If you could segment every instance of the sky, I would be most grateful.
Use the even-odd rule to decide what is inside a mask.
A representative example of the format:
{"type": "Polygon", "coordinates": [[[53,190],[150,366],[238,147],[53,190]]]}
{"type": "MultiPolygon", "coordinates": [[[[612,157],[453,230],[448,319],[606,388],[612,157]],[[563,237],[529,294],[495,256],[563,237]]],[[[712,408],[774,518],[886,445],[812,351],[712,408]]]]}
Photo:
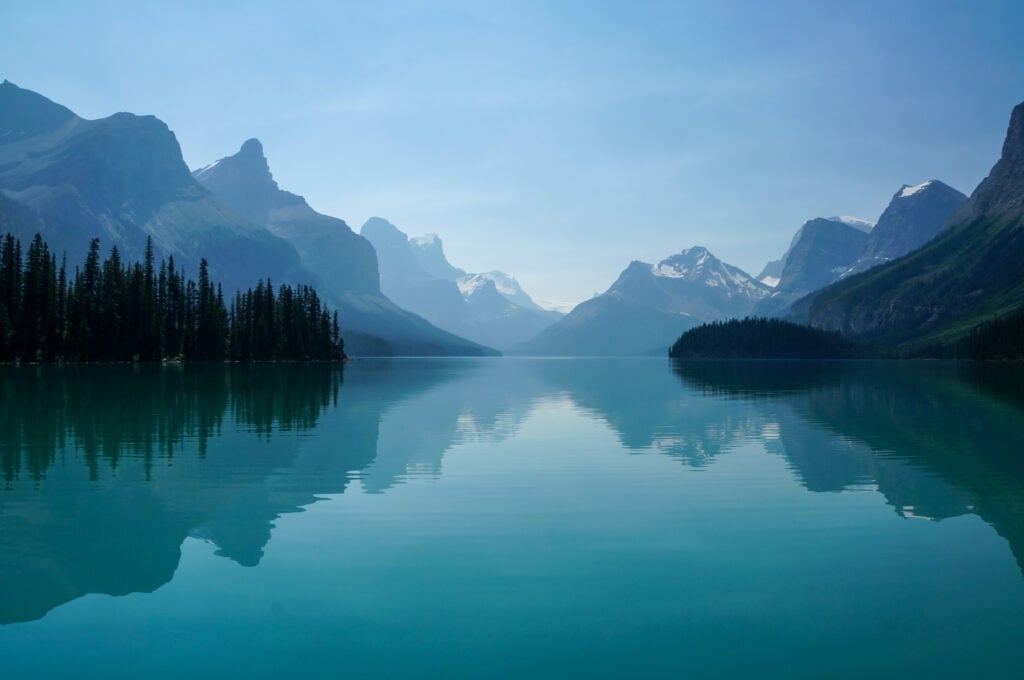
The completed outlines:
{"type": "Polygon", "coordinates": [[[782,253],[802,222],[818,216],[847,215],[876,220],[900,186],[937,178],[969,194],[997,160],[1011,109],[1024,99],[1024,3],[944,0],[862,1],[547,2],[488,0],[413,2],[61,2],[6,0],[0,5],[0,77],[47,96],[89,119],[122,111],[157,115],[174,131],[191,169],[236,152],[246,138],[260,138],[279,186],[304,196],[317,211],[343,218],[356,232],[371,215],[385,217],[411,236],[438,233],[451,263],[473,273],[497,269],[514,275],[535,299],[576,304],[607,289],[631,260],[655,262],[696,244],[753,274],[782,253]]]}

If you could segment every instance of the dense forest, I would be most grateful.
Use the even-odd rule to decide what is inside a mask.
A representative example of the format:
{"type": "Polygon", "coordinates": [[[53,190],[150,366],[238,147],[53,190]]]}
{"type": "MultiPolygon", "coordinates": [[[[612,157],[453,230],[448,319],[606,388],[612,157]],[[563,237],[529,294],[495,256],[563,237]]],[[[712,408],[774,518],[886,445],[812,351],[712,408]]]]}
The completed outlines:
{"type": "Polygon", "coordinates": [[[1024,307],[1010,314],[978,325],[963,338],[958,347],[958,354],[966,358],[982,360],[1024,360],[1024,307]]]}
{"type": "Polygon", "coordinates": [[[837,333],[824,331],[777,319],[755,318],[746,318],[742,320],[715,321],[692,329],[681,335],[669,350],[669,357],[679,359],[712,358],[787,359],[828,359],[865,357],[871,354],[867,348],[850,343],[837,333]]]}
{"type": "Polygon", "coordinates": [[[106,259],[101,261],[99,240],[93,238],[83,266],[69,273],[65,256],[59,262],[38,233],[23,254],[21,242],[8,233],[0,245],[0,361],[42,362],[157,361],[168,359],[211,361],[234,360],[339,360],[345,357],[336,313],[331,315],[312,287],[282,285],[276,291],[269,280],[236,295],[226,304],[221,286],[210,280],[206,259],[201,260],[197,282],[176,267],[173,257],[155,264],[152,243],[148,240],[143,263],[124,264],[115,245],[106,259]]]}

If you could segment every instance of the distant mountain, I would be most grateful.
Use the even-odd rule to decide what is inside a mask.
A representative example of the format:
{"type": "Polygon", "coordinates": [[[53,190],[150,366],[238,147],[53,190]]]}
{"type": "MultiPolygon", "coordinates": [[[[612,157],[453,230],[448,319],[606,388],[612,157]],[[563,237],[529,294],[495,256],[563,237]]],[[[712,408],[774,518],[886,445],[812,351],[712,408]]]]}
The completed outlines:
{"type": "Polygon", "coordinates": [[[534,336],[563,316],[559,313],[541,309],[512,277],[497,271],[480,274],[469,274],[449,263],[444,253],[442,240],[435,235],[411,238],[387,220],[376,217],[365,222],[360,232],[376,247],[380,265],[382,291],[398,304],[421,315],[439,327],[481,343],[503,349],[534,336]]]}
{"type": "Polygon", "coordinates": [[[477,288],[491,282],[498,293],[510,302],[524,309],[535,312],[541,316],[554,322],[564,317],[563,313],[544,308],[538,304],[528,295],[515,278],[501,271],[491,271],[475,274],[464,274],[456,281],[465,299],[469,300],[477,288]]]}
{"type": "Polygon", "coordinates": [[[1024,103],[1013,109],[1000,160],[938,236],[919,249],[899,259],[845,279],[793,305],[792,317],[822,328],[839,331],[852,338],[887,344],[912,344],[906,349],[921,352],[954,342],[962,334],[986,319],[1001,316],[1024,305],[1024,279],[1021,275],[1021,263],[1024,259],[1024,103]]]}
{"type": "Polygon", "coordinates": [[[967,201],[967,197],[960,192],[937,180],[930,180],[921,184],[913,186],[904,185],[894,196],[869,235],[862,254],[843,275],[844,277],[898,258],[922,246],[936,236],[951,215],[967,201]]]}
{"type": "MultiPolygon", "coordinates": [[[[757,316],[772,316],[786,309],[793,302],[807,294],[837,280],[862,254],[869,237],[863,230],[863,221],[856,225],[850,224],[849,218],[817,218],[808,221],[800,228],[782,259],[777,282],[770,296],[761,301],[753,310],[757,316]]],[[[766,279],[763,272],[761,278],[766,279]]]]}
{"type": "Polygon", "coordinates": [[[354,233],[343,220],[318,213],[310,207],[303,197],[281,189],[273,178],[261,142],[250,138],[235,155],[223,158],[193,172],[193,176],[225,204],[295,247],[303,263],[319,279],[321,294],[338,309],[349,352],[353,354],[478,355],[493,351],[439,329],[422,318],[401,308],[382,294],[378,271],[378,257],[373,245],[365,238],[354,233]]]}
{"type": "Polygon", "coordinates": [[[741,270],[722,262],[703,247],[693,247],[653,265],[637,261],[632,262],[606,292],[579,305],[563,319],[532,339],[510,349],[510,353],[536,355],[630,355],[656,353],[662,354],[685,331],[704,322],[748,315],[756,303],[771,295],[771,289],[741,270]]]}
{"type": "Polygon", "coordinates": [[[258,139],[248,139],[235,155],[224,158],[193,172],[193,176],[223,202],[256,224],[264,226],[273,233],[293,245],[299,253],[303,264],[317,276],[325,290],[339,294],[343,292],[375,294],[380,292],[375,252],[371,244],[353,232],[343,220],[318,213],[310,207],[303,197],[280,189],[273,178],[261,144],[258,139]]]}
{"type": "Polygon", "coordinates": [[[756,277],[758,281],[770,287],[777,287],[780,281],[784,262],[784,258],[769,261],[762,270],[756,277]]]}
{"type": "MultiPolygon", "coordinates": [[[[143,258],[147,236],[152,238],[157,257],[172,256],[194,276],[202,256],[209,260],[211,277],[220,280],[230,290],[255,285],[259,278],[272,278],[275,282],[312,283],[313,276],[300,265],[299,254],[288,243],[224,206],[191,177],[174,134],[156,117],[119,113],[100,120],[86,120],[42,96],[4,81],[0,86],[0,191],[30,209],[45,240],[59,253],[65,250],[71,258],[84,257],[91,239],[99,236],[105,251],[115,244],[129,261],[143,258]]],[[[33,237],[36,226],[15,234],[25,242],[33,237]]]]}
{"type": "Polygon", "coordinates": [[[408,246],[416,260],[425,273],[434,278],[450,280],[456,280],[467,275],[465,271],[455,267],[449,263],[444,253],[442,240],[435,234],[428,234],[423,236],[408,238],[408,246]]]}

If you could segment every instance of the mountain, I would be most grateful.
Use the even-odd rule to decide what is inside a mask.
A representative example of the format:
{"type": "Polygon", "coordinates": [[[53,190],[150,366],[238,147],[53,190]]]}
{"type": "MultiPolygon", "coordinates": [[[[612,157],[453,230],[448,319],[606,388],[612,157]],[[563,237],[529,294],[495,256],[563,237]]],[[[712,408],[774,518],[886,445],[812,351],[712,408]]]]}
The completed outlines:
{"type": "MultiPolygon", "coordinates": [[[[799,229],[783,258],[777,284],[769,297],[757,304],[753,311],[758,316],[772,316],[787,308],[795,300],[836,280],[860,257],[869,237],[863,230],[863,221],[852,225],[849,218],[817,218],[808,221],[799,229]]],[[[766,279],[763,272],[761,278],[766,279]]]]}
{"type": "Polygon", "coordinates": [[[888,206],[879,219],[877,225],[870,232],[862,254],[842,276],[853,274],[898,258],[922,246],[936,236],[952,214],[968,200],[964,194],[937,180],[930,180],[914,186],[905,185],[895,193],[888,206]]]}
{"type": "Polygon", "coordinates": [[[779,284],[785,259],[781,258],[780,259],[769,261],[762,270],[756,277],[758,281],[770,287],[775,287],[779,284]]]}
{"type": "MultiPolygon", "coordinates": [[[[66,251],[72,260],[85,255],[91,238],[100,237],[104,251],[116,244],[125,258],[136,261],[143,258],[147,237],[151,237],[157,257],[172,256],[194,276],[203,257],[209,260],[211,277],[221,281],[229,291],[255,285],[260,278],[270,278],[276,282],[311,283],[313,278],[300,264],[298,253],[286,242],[223,205],[191,177],[174,134],[157,117],[119,113],[99,120],[86,120],[42,96],[6,81],[0,84],[0,191],[32,211],[45,240],[59,252],[66,251]]],[[[27,243],[35,233],[36,226],[14,234],[27,243]]]]}
{"type": "MultiPolygon", "coordinates": [[[[316,212],[302,196],[280,189],[273,177],[260,140],[250,139],[245,142],[237,153],[192,172],[193,177],[229,207],[288,243],[297,250],[303,265],[318,278],[320,291],[326,300],[338,309],[349,354],[480,355],[493,351],[437,328],[383,295],[378,270],[378,255],[370,241],[352,231],[343,220],[316,212]]],[[[379,257],[390,257],[391,251],[384,251],[379,257]]]]}
{"type": "Polygon", "coordinates": [[[450,264],[445,256],[441,239],[433,234],[411,239],[393,224],[375,216],[362,225],[361,232],[376,248],[380,265],[382,291],[399,305],[415,312],[441,328],[481,343],[503,349],[535,336],[563,316],[559,313],[543,309],[535,303],[514,278],[502,272],[493,271],[481,274],[471,274],[450,264]]]}
{"type": "Polygon", "coordinates": [[[468,300],[474,289],[488,281],[493,283],[496,291],[510,302],[524,309],[534,312],[544,318],[549,319],[553,324],[565,315],[561,312],[543,308],[528,295],[515,278],[501,271],[490,271],[476,274],[464,274],[460,276],[457,282],[461,292],[468,300]]]}
{"type": "Polygon", "coordinates": [[[193,176],[223,202],[256,224],[263,225],[272,233],[287,241],[296,248],[304,265],[318,277],[323,288],[334,293],[347,292],[372,294],[380,293],[376,257],[371,244],[353,232],[343,220],[318,213],[310,207],[303,197],[280,189],[273,178],[261,144],[258,139],[248,139],[237,153],[193,172],[193,176]]]}
{"type": "Polygon", "coordinates": [[[772,289],[741,270],[720,261],[706,249],[698,246],[683,251],[654,265],[637,261],[631,263],[606,292],[578,305],[564,318],[534,338],[511,349],[510,353],[536,355],[631,355],[663,352],[685,331],[704,322],[748,315],[757,302],[767,298],[772,289]]]}
{"type": "Polygon", "coordinates": [[[940,234],[921,248],[897,260],[847,278],[800,301],[793,309],[792,317],[829,330],[837,330],[852,338],[893,345],[906,344],[905,349],[912,353],[949,344],[982,321],[1006,314],[1024,305],[1024,281],[1019,264],[1024,260],[1024,104],[1019,104],[1012,113],[1001,156],[986,179],[981,182],[969,199],[951,218],[940,234]]]}
{"type": "Polygon", "coordinates": [[[453,280],[466,276],[466,271],[455,267],[449,263],[444,253],[442,240],[435,234],[429,234],[408,239],[408,246],[419,265],[429,276],[440,279],[453,280]]]}

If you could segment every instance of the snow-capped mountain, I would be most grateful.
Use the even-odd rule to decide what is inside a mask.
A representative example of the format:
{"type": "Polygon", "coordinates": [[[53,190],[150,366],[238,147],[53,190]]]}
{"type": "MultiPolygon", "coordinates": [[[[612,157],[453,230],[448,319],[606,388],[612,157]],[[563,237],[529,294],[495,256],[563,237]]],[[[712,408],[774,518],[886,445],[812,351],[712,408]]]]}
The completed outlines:
{"type": "MultiPolygon", "coordinates": [[[[847,278],[800,301],[793,309],[792,318],[822,328],[839,331],[852,338],[887,344],[904,344],[910,354],[917,348],[955,343],[976,325],[1024,307],[1024,281],[1020,274],[1024,251],[1024,135],[1024,102],[1012,110],[1000,159],[970,197],[944,224],[936,236],[919,248],[899,258],[847,278]]],[[[945,206],[959,199],[955,192],[933,181],[899,190],[890,207],[902,207],[903,203],[945,193],[945,206]]]]}
{"type": "Polygon", "coordinates": [[[468,299],[480,288],[489,282],[493,284],[496,291],[510,302],[524,309],[531,310],[555,322],[565,315],[560,312],[547,309],[538,304],[528,295],[515,278],[501,271],[490,271],[482,273],[461,275],[456,281],[462,295],[468,299]]]}
{"type": "Polygon", "coordinates": [[[633,261],[606,292],[580,304],[563,319],[532,339],[512,349],[513,353],[535,355],[629,355],[666,352],[669,345],[684,331],[702,322],[748,315],[757,302],[769,297],[771,289],[740,269],[719,260],[705,248],[697,246],[687,249],[655,264],[633,261]]]}
{"type": "Polygon", "coordinates": [[[967,201],[967,196],[937,180],[930,180],[914,186],[903,185],[894,195],[875,228],[871,231],[862,254],[843,275],[844,277],[873,267],[898,258],[921,247],[937,235],[951,215],[967,201]]]}
{"type": "Polygon", "coordinates": [[[823,288],[841,279],[898,258],[919,248],[936,236],[952,214],[966,202],[966,196],[937,180],[930,180],[917,185],[903,185],[894,195],[877,223],[846,216],[819,218],[806,222],[796,233],[782,258],[768,263],[757,279],[775,289],[771,297],[758,305],[753,312],[759,315],[786,315],[792,304],[805,295],[823,288]]]}
{"type": "Polygon", "coordinates": [[[472,274],[452,265],[445,256],[441,239],[434,234],[410,238],[387,220],[377,217],[367,220],[360,232],[373,244],[378,254],[383,292],[401,306],[414,312],[442,328],[481,343],[502,349],[532,337],[564,315],[543,309],[533,301],[513,277],[500,271],[472,274]]]}

